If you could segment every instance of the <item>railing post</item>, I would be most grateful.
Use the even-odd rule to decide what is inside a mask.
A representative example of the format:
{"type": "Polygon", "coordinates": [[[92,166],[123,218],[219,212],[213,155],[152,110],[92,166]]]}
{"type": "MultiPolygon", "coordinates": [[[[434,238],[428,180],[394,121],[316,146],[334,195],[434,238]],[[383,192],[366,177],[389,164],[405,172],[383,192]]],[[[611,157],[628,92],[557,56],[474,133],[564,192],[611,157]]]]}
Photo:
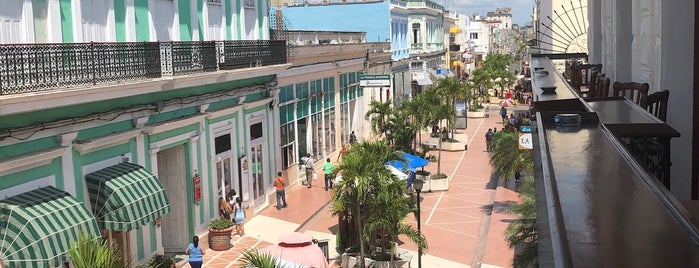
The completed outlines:
{"type": "Polygon", "coordinates": [[[96,85],[96,70],[95,66],[96,66],[95,60],[94,43],[92,40],[90,43],[90,60],[89,64],[90,64],[91,73],[92,81],[93,85],[96,85]]]}

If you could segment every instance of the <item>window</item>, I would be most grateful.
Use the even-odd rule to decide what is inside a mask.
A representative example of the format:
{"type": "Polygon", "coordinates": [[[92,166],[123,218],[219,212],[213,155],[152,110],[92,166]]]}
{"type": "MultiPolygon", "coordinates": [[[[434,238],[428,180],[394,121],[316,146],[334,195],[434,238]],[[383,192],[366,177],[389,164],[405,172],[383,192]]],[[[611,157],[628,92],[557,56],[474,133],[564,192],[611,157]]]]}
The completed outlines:
{"type": "Polygon", "coordinates": [[[416,44],[421,42],[419,42],[420,24],[418,23],[414,23],[412,24],[413,38],[413,43],[415,43],[416,44]]]}
{"type": "Polygon", "coordinates": [[[324,120],[325,124],[325,152],[329,153],[333,152],[337,149],[335,142],[335,127],[334,123],[335,119],[335,112],[334,108],[330,108],[325,110],[324,120]]]}
{"type": "Polygon", "coordinates": [[[262,123],[257,123],[250,126],[250,134],[251,140],[254,140],[262,137],[263,136],[262,123]]]}
{"type": "Polygon", "coordinates": [[[475,40],[479,39],[478,38],[478,33],[470,33],[470,39],[475,40]]]}
{"type": "Polygon", "coordinates": [[[221,136],[215,137],[215,142],[214,140],[215,146],[215,154],[217,155],[227,151],[231,150],[231,138],[230,134],[226,134],[221,136]]]}
{"type": "Polygon", "coordinates": [[[207,3],[210,4],[221,5],[221,0],[207,0],[207,3]]]}
{"type": "Polygon", "coordinates": [[[325,156],[326,154],[323,149],[322,145],[323,137],[322,120],[321,113],[316,113],[311,116],[312,146],[312,153],[314,157],[325,156]]]}
{"type": "Polygon", "coordinates": [[[293,122],[281,126],[281,132],[280,130],[281,135],[282,153],[282,168],[285,169],[292,165],[296,163],[295,146],[296,141],[295,130],[293,122]]]}

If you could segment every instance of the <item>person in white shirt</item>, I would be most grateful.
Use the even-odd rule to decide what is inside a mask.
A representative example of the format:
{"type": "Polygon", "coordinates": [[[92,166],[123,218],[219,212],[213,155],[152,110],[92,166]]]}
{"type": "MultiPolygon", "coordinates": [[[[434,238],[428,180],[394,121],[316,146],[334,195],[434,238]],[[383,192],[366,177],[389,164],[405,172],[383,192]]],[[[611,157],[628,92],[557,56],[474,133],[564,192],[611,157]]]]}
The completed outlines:
{"type": "Polygon", "coordinates": [[[312,186],[312,179],[314,171],[313,167],[314,161],[314,160],[309,152],[306,156],[301,158],[301,162],[300,164],[301,168],[305,168],[306,180],[306,184],[307,188],[311,188],[312,186]]]}

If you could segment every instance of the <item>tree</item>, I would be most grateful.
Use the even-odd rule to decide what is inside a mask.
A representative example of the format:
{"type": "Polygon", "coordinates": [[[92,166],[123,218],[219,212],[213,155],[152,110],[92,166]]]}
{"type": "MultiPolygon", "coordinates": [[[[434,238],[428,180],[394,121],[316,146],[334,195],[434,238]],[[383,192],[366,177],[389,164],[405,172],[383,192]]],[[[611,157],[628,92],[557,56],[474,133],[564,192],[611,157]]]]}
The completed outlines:
{"type": "Polygon", "coordinates": [[[282,268],[286,266],[280,264],[277,258],[268,253],[262,252],[256,248],[252,248],[245,250],[242,254],[242,267],[272,268],[282,268]]]}
{"type": "Polygon", "coordinates": [[[507,209],[507,213],[511,215],[519,215],[518,219],[511,222],[508,226],[505,232],[505,238],[508,242],[508,246],[515,249],[515,255],[513,262],[513,267],[538,267],[538,233],[536,223],[536,210],[534,186],[534,181],[532,176],[525,176],[523,183],[519,188],[519,196],[522,201],[518,204],[510,205],[507,209]]]}
{"type": "MultiPolygon", "coordinates": [[[[453,107],[455,106],[457,100],[465,100],[470,94],[470,88],[463,84],[457,79],[447,77],[449,78],[443,78],[438,80],[435,88],[433,88],[441,95],[445,102],[453,107]]],[[[452,135],[451,138],[453,139],[454,132],[452,127],[450,131],[452,135]]]]}
{"type": "Polygon", "coordinates": [[[493,173],[507,182],[517,171],[529,174],[533,172],[533,156],[531,150],[519,150],[519,136],[517,132],[503,131],[493,137],[493,149],[490,155],[490,163],[493,170],[493,173]]]}
{"type": "Polygon", "coordinates": [[[399,110],[394,110],[385,125],[386,131],[386,139],[391,146],[396,150],[407,152],[409,152],[413,150],[412,146],[419,129],[421,128],[411,120],[410,115],[406,110],[398,109],[399,110]]]}
{"type": "Polygon", "coordinates": [[[342,173],[342,179],[333,190],[332,205],[334,216],[348,212],[351,217],[351,223],[358,231],[358,238],[362,263],[365,255],[364,241],[368,241],[371,250],[383,245],[384,252],[386,248],[382,240],[394,241],[398,235],[405,234],[420,247],[426,249],[427,245],[424,236],[419,235],[413,228],[402,221],[414,209],[409,198],[404,196],[406,186],[404,181],[400,180],[385,167],[385,163],[392,160],[405,161],[400,153],[388,146],[384,140],[376,142],[361,142],[352,146],[350,153],[344,156],[342,161],[334,173],[342,173]],[[377,231],[388,234],[386,238],[377,239],[375,235],[377,231]]]}
{"type": "Polygon", "coordinates": [[[426,99],[422,94],[418,94],[411,99],[407,101],[401,103],[400,110],[404,111],[410,118],[410,122],[416,130],[417,142],[418,144],[422,144],[421,136],[417,134],[420,130],[430,126],[430,123],[428,119],[430,111],[429,105],[426,99]]]}
{"type": "MultiPolygon", "coordinates": [[[[445,120],[447,124],[445,127],[449,129],[453,128],[456,117],[455,107],[445,102],[437,90],[427,90],[420,94],[424,99],[426,107],[429,109],[426,117],[426,121],[429,122],[430,126],[442,129],[441,122],[445,120]]],[[[440,133],[439,140],[437,162],[437,175],[441,174],[441,162],[442,140],[443,138],[440,133]]]]}
{"type": "Polygon", "coordinates": [[[386,123],[389,119],[392,112],[391,101],[383,102],[372,100],[369,105],[369,109],[365,115],[365,119],[370,120],[372,130],[377,134],[381,136],[386,134],[386,123]]]}

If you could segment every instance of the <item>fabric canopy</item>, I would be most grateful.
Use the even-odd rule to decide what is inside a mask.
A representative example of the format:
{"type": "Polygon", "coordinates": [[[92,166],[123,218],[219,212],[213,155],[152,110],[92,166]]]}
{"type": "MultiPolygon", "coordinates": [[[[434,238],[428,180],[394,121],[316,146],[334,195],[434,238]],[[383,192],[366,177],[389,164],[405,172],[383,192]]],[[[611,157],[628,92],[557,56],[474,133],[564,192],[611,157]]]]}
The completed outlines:
{"type": "Polygon", "coordinates": [[[411,154],[405,153],[404,152],[402,156],[407,164],[407,166],[403,166],[406,165],[402,162],[400,161],[390,161],[386,164],[392,166],[399,170],[413,170],[426,166],[429,162],[428,160],[411,154]]]}
{"type": "Polygon", "coordinates": [[[387,165],[385,166],[390,170],[392,174],[396,175],[400,180],[406,180],[408,177],[408,175],[394,167],[395,166],[387,165]]]}
{"type": "Polygon", "coordinates": [[[67,193],[51,186],[47,186],[0,201],[0,259],[8,267],[58,267],[68,260],[68,251],[78,240],[79,234],[83,234],[88,238],[100,238],[100,233],[95,219],[85,205],[67,193]]]}
{"type": "Polygon", "coordinates": [[[168,213],[171,210],[165,189],[154,175],[139,165],[125,162],[86,175],[87,184],[93,211],[99,226],[103,229],[108,229],[120,231],[126,231],[139,228],[145,224],[168,213]]]}
{"type": "Polygon", "coordinates": [[[418,85],[423,86],[427,86],[432,85],[432,80],[428,78],[424,78],[416,80],[418,84],[418,85]]]}
{"type": "Polygon", "coordinates": [[[279,264],[283,265],[283,267],[303,267],[330,268],[329,264],[321,248],[312,243],[312,237],[307,234],[294,232],[281,236],[278,245],[273,245],[263,248],[260,252],[269,254],[277,259],[279,264]]]}

